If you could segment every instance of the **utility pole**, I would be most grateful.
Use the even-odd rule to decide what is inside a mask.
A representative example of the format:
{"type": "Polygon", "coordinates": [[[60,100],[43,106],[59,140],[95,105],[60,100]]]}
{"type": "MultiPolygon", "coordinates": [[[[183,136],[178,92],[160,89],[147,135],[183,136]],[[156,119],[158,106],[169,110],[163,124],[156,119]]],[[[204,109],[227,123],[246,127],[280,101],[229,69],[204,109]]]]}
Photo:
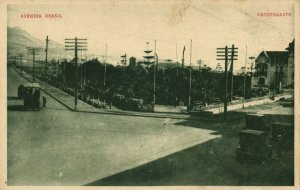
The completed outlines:
{"type": "Polygon", "coordinates": [[[177,43],[176,46],[176,56],[177,70],[177,75],[176,75],[178,79],[179,71],[178,72],[179,65],[178,58],[177,47],[177,43]]]}
{"type": "MultiPolygon", "coordinates": [[[[252,87],[252,80],[253,72],[253,68],[254,62],[252,61],[256,58],[254,56],[250,56],[249,59],[251,60],[250,73],[250,82],[251,80],[250,84],[251,84],[250,86],[252,87]]],[[[250,93],[252,89],[250,87],[250,93]]]]}
{"type": "Polygon", "coordinates": [[[235,54],[234,49],[234,45],[232,45],[231,52],[231,65],[230,69],[231,75],[231,88],[230,99],[230,103],[232,101],[233,97],[233,72],[234,58],[234,52],[235,54]]]}
{"type": "Polygon", "coordinates": [[[229,102],[231,102],[233,98],[232,99],[233,93],[233,61],[232,63],[230,58],[230,66],[229,70],[230,82],[230,89],[229,102]]]}
{"type": "Polygon", "coordinates": [[[32,50],[33,58],[33,82],[35,82],[35,49],[32,50]]]}
{"type": "Polygon", "coordinates": [[[86,52],[85,50],[84,61],[84,69],[83,67],[84,71],[83,81],[83,85],[85,88],[86,80],[86,71],[87,59],[86,52]]]}
{"type": "Polygon", "coordinates": [[[106,73],[107,69],[106,69],[107,55],[107,45],[106,43],[105,52],[104,65],[104,89],[106,85],[106,73]]]}
{"type": "Polygon", "coordinates": [[[182,62],[182,68],[184,68],[184,59],[185,49],[185,45],[183,49],[182,62]]]}
{"type": "Polygon", "coordinates": [[[57,73],[55,74],[56,76],[56,82],[58,85],[58,69],[60,61],[59,57],[56,64],[56,69],[55,67],[56,71],[55,72],[57,73]]]}
{"type": "MultiPolygon", "coordinates": [[[[177,85],[181,86],[180,85],[179,76],[179,68],[178,55],[177,48],[178,50],[177,45],[176,43],[176,65],[177,63],[176,72],[177,70],[176,77],[177,75],[176,80],[177,85]]],[[[177,88],[176,93],[175,105],[178,106],[179,102],[179,91],[177,88]]]]}
{"type": "Polygon", "coordinates": [[[75,104],[74,110],[77,110],[78,91],[78,83],[77,85],[78,71],[77,65],[78,59],[78,50],[87,50],[87,39],[82,39],[75,37],[76,38],[69,39],[65,39],[65,50],[68,50],[75,51],[75,79],[74,83],[75,99],[74,105],[75,104]]]}
{"type": "Polygon", "coordinates": [[[188,107],[189,111],[191,108],[191,102],[192,86],[192,66],[191,62],[193,61],[191,61],[192,57],[192,40],[191,38],[190,47],[190,63],[189,78],[189,96],[188,105],[189,109],[188,107]]]}
{"type": "Polygon", "coordinates": [[[225,73],[224,71],[225,79],[225,84],[224,101],[224,120],[227,120],[227,110],[228,92],[228,59],[231,53],[231,57],[232,65],[234,60],[236,60],[238,59],[234,57],[238,56],[233,53],[238,53],[234,51],[238,49],[239,48],[235,48],[233,44],[232,47],[233,48],[228,49],[228,48],[226,45],[225,48],[217,48],[217,60],[224,60],[225,62],[225,73]]]}
{"type": "Polygon", "coordinates": [[[243,107],[244,109],[244,105],[246,97],[246,74],[247,60],[247,45],[246,48],[245,60],[244,71],[244,82],[243,80],[244,84],[243,87],[244,85],[243,96],[243,107]]]}
{"type": "Polygon", "coordinates": [[[82,49],[80,52],[80,84],[81,90],[83,87],[83,70],[82,55],[82,49]]]}
{"type": "Polygon", "coordinates": [[[63,63],[63,88],[65,88],[66,74],[66,67],[65,69],[66,63],[66,58],[63,63]]]}
{"type": "MultiPolygon", "coordinates": [[[[107,69],[106,65],[107,59],[107,45],[106,43],[105,50],[104,65],[104,78],[103,82],[104,86],[103,85],[103,90],[105,93],[106,85],[106,77],[107,69]]],[[[106,107],[106,100],[104,95],[104,104],[106,107]]]]}
{"type": "Polygon", "coordinates": [[[33,58],[32,62],[33,60],[33,67],[32,65],[33,71],[33,75],[32,73],[33,81],[34,83],[35,81],[35,57],[36,53],[38,50],[38,48],[28,48],[28,49],[32,54],[33,58]]]}
{"type": "MultiPolygon", "coordinates": [[[[44,73],[45,81],[46,83],[47,77],[47,67],[48,61],[47,63],[48,53],[48,41],[49,43],[48,34],[45,40],[46,41],[46,45],[45,54],[46,52],[45,61],[45,69],[44,73]]],[[[45,87],[46,89],[46,84],[45,87]]]]}

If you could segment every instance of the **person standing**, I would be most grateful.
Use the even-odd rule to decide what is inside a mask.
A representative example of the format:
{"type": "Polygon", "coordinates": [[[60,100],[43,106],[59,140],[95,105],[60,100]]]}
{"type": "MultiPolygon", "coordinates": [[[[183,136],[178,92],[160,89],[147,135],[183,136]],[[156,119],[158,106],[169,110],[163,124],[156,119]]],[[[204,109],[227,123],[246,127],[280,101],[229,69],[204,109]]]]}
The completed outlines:
{"type": "Polygon", "coordinates": [[[43,103],[43,108],[47,107],[46,106],[46,97],[44,95],[42,99],[43,103]]]}

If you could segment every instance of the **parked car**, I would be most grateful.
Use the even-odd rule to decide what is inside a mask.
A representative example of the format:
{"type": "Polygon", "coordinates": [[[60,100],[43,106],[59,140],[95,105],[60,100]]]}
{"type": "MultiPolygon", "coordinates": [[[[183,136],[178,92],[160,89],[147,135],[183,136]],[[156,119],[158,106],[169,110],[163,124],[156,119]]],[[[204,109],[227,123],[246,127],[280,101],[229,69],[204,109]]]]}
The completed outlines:
{"type": "Polygon", "coordinates": [[[266,160],[275,159],[281,158],[283,152],[290,150],[293,150],[294,134],[294,129],[292,124],[286,123],[282,123],[276,122],[271,125],[266,125],[265,120],[265,116],[258,114],[246,114],[246,128],[240,132],[240,140],[236,150],[238,160],[242,161],[245,159],[250,159],[258,161],[266,160]]]}

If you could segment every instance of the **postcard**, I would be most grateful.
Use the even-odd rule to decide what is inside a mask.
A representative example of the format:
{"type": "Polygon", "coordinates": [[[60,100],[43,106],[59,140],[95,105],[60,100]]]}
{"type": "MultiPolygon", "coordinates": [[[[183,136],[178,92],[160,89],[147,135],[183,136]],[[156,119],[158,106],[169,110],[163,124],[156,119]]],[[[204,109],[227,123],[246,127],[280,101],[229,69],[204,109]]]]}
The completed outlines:
{"type": "Polygon", "coordinates": [[[1,109],[1,189],[83,189],[132,188],[195,189],[270,188],[299,189],[299,183],[299,98],[299,11],[299,0],[281,1],[270,0],[262,2],[246,0],[242,1],[169,0],[165,1],[142,0],[64,1],[51,1],[7,0],[1,2],[1,109]]]}

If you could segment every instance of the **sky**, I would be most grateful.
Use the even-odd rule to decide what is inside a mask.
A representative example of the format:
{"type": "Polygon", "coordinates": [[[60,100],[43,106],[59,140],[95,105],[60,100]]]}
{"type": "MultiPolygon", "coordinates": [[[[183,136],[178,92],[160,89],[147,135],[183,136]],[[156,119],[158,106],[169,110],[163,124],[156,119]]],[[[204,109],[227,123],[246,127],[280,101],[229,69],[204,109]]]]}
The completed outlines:
{"type": "MultiPolygon", "coordinates": [[[[245,64],[246,50],[247,45],[247,57],[252,56],[256,57],[262,50],[271,51],[283,51],[294,38],[294,7],[292,3],[270,3],[266,4],[247,1],[241,2],[229,1],[225,4],[218,4],[214,3],[204,4],[200,1],[193,0],[156,2],[152,1],[100,1],[96,3],[77,4],[73,3],[63,4],[14,4],[8,5],[8,27],[18,26],[39,39],[44,39],[48,35],[49,39],[64,44],[64,38],[88,38],[88,48],[87,55],[101,58],[105,53],[105,45],[107,45],[108,62],[115,64],[121,60],[120,56],[126,53],[128,57],[134,56],[141,59],[147,47],[145,42],[149,42],[149,49],[154,49],[154,43],[156,39],[156,51],[159,59],[169,59],[181,61],[183,48],[185,45],[185,63],[189,65],[191,56],[191,65],[197,65],[197,60],[201,59],[210,67],[215,68],[218,62],[216,58],[216,48],[220,48],[234,44],[238,49],[238,60],[234,65],[235,71],[245,64]],[[63,18],[49,19],[45,18],[35,19],[25,19],[20,16],[29,13],[35,13],[44,15],[48,13],[61,14],[63,18]],[[289,13],[293,16],[277,17],[273,16],[267,17],[256,16],[262,12],[289,13]],[[190,50],[192,39],[192,53],[190,50]]],[[[221,62],[222,67],[225,64],[221,62]]]]}

